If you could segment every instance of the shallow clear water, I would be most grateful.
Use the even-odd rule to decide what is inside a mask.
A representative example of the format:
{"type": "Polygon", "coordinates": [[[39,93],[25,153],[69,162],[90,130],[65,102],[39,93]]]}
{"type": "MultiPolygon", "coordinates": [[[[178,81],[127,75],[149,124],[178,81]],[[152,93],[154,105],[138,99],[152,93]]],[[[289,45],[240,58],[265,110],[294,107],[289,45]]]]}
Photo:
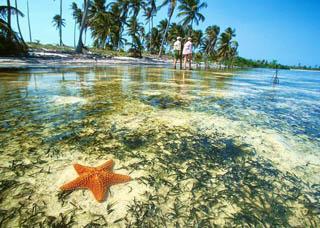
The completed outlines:
{"type": "Polygon", "coordinates": [[[24,225],[29,226],[37,224],[47,226],[60,225],[75,226],[98,225],[125,226],[206,226],[221,225],[225,226],[246,225],[319,226],[320,204],[320,72],[279,71],[280,85],[272,85],[273,70],[256,69],[233,72],[194,72],[177,71],[166,68],[114,66],[115,67],[36,69],[0,72],[0,205],[0,226],[24,225]],[[120,173],[129,174],[135,179],[129,183],[113,186],[107,199],[103,204],[96,203],[89,191],[80,190],[65,194],[59,191],[59,186],[77,176],[71,166],[75,162],[95,166],[109,159],[115,159],[115,170],[120,173]]]}

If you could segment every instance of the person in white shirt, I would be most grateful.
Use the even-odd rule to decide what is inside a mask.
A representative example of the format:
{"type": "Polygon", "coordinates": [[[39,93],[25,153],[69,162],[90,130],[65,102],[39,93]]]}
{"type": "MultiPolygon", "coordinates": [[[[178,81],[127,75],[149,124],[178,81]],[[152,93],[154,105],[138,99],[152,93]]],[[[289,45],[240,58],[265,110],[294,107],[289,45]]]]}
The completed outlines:
{"type": "Polygon", "coordinates": [[[188,41],[184,44],[183,52],[184,60],[184,69],[186,69],[186,64],[188,60],[189,62],[189,70],[191,70],[192,58],[192,38],[190,37],[188,37],[188,41]]]}
{"type": "Polygon", "coordinates": [[[182,64],[181,61],[182,61],[181,56],[181,37],[177,37],[177,39],[174,44],[173,48],[174,54],[174,69],[176,69],[176,65],[178,60],[180,60],[180,64],[182,64]]]}

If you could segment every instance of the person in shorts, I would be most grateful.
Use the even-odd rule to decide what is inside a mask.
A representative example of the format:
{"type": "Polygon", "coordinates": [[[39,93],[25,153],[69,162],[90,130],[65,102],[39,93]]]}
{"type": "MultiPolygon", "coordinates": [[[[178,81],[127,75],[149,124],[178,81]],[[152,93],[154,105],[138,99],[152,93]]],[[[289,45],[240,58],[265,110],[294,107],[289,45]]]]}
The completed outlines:
{"type": "Polygon", "coordinates": [[[178,60],[180,60],[180,65],[182,60],[181,57],[181,37],[177,37],[177,39],[174,44],[173,48],[174,54],[174,69],[176,69],[176,65],[178,60]]]}
{"type": "Polygon", "coordinates": [[[186,69],[186,66],[188,60],[189,62],[189,70],[191,70],[192,58],[192,39],[193,38],[189,37],[187,42],[184,45],[183,51],[184,61],[184,69],[186,69]]]}

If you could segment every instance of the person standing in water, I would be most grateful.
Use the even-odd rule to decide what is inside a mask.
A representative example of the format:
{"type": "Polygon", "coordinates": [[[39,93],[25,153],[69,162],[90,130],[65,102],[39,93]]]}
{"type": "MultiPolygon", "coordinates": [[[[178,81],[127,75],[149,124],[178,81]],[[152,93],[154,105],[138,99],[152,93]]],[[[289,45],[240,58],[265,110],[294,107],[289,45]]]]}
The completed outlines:
{"type": "Polygon", "coordinates": [[[178,60],[180,60],[180,66],[181,64],[181,60],[182,62],[181,55],[181,48],[182,50],[181,46],[182,48],[181,41],[181,37],[177,37],[177,39],[174,44],[173,48],[174,54],[174,69],[176,69],[176,65],[178,60]]]}
{"type": "Polygon", "coordinates": [[[186,66],[188,60],[189,62],[189,70],[191,70],[192,58],[192,38],[190,37],[188,37],[188,41],[184,44],[183,52],[184,60],[184,69],[186,69],[186,66]]]}

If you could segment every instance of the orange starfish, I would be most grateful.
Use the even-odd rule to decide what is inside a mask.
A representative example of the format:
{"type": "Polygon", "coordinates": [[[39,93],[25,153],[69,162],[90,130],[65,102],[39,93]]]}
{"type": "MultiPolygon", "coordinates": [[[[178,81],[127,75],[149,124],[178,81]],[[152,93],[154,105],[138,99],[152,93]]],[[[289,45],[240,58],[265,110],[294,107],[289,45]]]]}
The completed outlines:
{"type": "Polygon", "coordinates": [[[132,179],[128,176],[124,175],[116,174],[112,172],[113,164],[113,160],[110,160],[105,163],[99,166],[95,167],[91,167],[85,166],[78,164],[73,164],[74,168],[79,175],[80,176],[72,181],[65,184],[60,187],[61,190],[72,190],[80,188],[85,188],[90,189],[94,196],[97,201],[102,202],[105,198],[105,194],[109,187],[116,184],[123,183],[130,181],[132,179]]]}

